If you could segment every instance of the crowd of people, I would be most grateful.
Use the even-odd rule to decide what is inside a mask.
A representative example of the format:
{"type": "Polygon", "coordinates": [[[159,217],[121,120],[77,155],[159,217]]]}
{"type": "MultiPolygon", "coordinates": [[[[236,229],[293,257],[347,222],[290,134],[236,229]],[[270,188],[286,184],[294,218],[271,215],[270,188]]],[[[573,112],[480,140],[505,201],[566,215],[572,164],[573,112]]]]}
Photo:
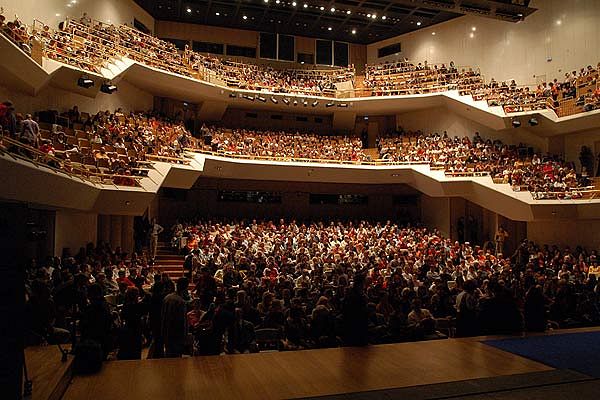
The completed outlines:
{"type": "Polygon", "coordinates": [[[584,68],[565,73],[562,81],[556,78],[549,82],[542,82],[535,87],[517,85],[516,80],[497,82],[493,77],[488,84],[480,85],[477,89],[472,91],[472,95],[475,100],[487,100],[489,106],[502,106],[505,112],[509,113],[540,110],[550,108],[555,110],[561,117],[576,112],[591,111],[600,107],[600,90],[597,84],[600,63],[595,67],[589,65],[584,68]],[[573,99],[575,107],[574,111],[564,110],[564,100],[573,99]]]}
{"type": "Polygon", "coordinates": [[[320,135],[312,133],[264,131],[254,131],[242,129],[228,129],[202,126],[203,142],[199,149],[225,155],[240,155],[254,157],[267,157],[285,160],[296,159],[330,160],[337,161],[369,161],[370,157],[363,152],[361,139],[347,136],[332,136],[320,135]]]}
{"type": "Polygon", "coordinates": [[[531,191],[535,199],[559,198],[580,198],[582,190],[591,185],[589,175],[593,171],[583,171],[578,175],[573,167],[557,156],[532,153],[528,147],[522,144],[515,146],[504,144],[499,140],[484,140],[477,132],[472,140],[468,137],[450,137],[447,133],[427,135],[418,131],[379,138],[378,145],[381,159],[399,162],[428,162],[432,168],[440,168],[452,175],[487,173],[498,183],[510,184],[515,190],[531,191]]]}
{"type": "Polygon", "coordinates": [[[371,95],[381,96],[392,95],[419,94],[451,90],[458,90],[463,94],[471,93],[471,88],[478,88],[483,82],[480,72],[469,68],[459,70],[451,60],[448,66],[444,64],[429,65],[426,61],[415,65],[405,58],[403,61],[393,62],[388,62],[366,66],[364,86],[371,91],[371,95]]]}
{"type": "Polygon", "coordinates": [[[8,101],[0,105],[0,123],[4,137],[16,140],[28,147],[24,148],[12,145],[4,146],[8,149],[53,167],[76,173],[90,174],[105,177],[115,184],[127,186],[137,185],[134,176],[144,176],[147,172],[144,168],[150,155],[165,158],[171,162],[183,162],[183,149],[190,146],[193,141],[192,135],[179,123],[172,123],[152,113],[143,114],[133,113],[126,114],[119,108],[113,113],[106,111],[91,115],[79,112],[77,105],[63,114],[63,118],[68,121],[64,127],[55,124],[53,130],[41,129],[36,119],[29,114],[24,116],[16,112],[12,102],[8,101]],[[81,129],[73,129],[68,126],[76,126],[81,129]]]}
{"type": "Polygon", "coordinates": [[[499,252],[493,244],[482,246],[456,242],[443,237],[438,231],[416,226],[400,226],[391,222],[370,222],[227,221],[204,220],[173,226],[174,238],[186,238],[185,276],[174,282],[167,275],[155,270],[145,255],[126,254],[105,244],[89,245],[78,252],[31,263],[28,268],[27,295],[28,342],[64,343],[79,334],[81,343],[96,342],[105,358],[138,359],[147,345],[149,357],[178,357],[185,353],[198,355],[253,352],[268,348],[286,350],[386,343],[442,338],[448,335],[511,334],[527,331],[543,331],[549,327],[587,326],[600,323],[600,286],[597,280],[600,270],[596,251],[540,246],[525,239],[511,256],[499,252]]]}

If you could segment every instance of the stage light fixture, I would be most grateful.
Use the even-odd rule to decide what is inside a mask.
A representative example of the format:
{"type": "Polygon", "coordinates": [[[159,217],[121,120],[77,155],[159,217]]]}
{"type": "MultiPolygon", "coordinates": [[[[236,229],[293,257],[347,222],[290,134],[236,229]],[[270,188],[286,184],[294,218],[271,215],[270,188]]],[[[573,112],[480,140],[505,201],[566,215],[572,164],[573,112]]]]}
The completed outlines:
{"type": "Polygon", "coordinates": [[[308,103],[308,101],[304,100],[303,101],[303,106],[306,107],[307,107],[308,103]]]}
{"type": "Polygon", "coordinates": [[[297,106],[298,105],[298,101],[296,100],[294,100],[293,103],[294,106],[297,106]]]}
{"type": "Polygon", "coordinates": [[[331,102],[327,103],[326,103],[325,107],[326,105],[326,109],[327,108],[333,107],[335,104],[331,102]]]}
{"type": "Polygon", "coordinates": [[[258,96],[258,100],[262,102],[266,102],[268,100],[264,97],[260,96],[258,96]]]}
{"type": "Polygon", "coordinates": [[[337,106],[341,108],[347,108],[348,106],[348,104],[346,103],[339,103],[337,106]]]}
{"type": "Polygon", "coordinates": [[[519,128],[521,126],[521,122],[519,120],[515,119],[514,120],[513,118],[512,123],[513,128],[519,128]]]}
{"type": "Polygon", "coordinates": [[[311,107],[316,107],[319,103],[319,101],[314,101],[311,105],[313,106],[311,107]]]}
{"type": "Polygon", "coordinates": [[[529,122],[529,125],[533,127],[533,126],[537,126],[539,123],[539,121],[534,117],[530,119],[529,118],[528,124],[529,122]]]}
{"type": "Polygon", "coordinates": [[[286,98],[284,98],[283,101],[286,105],[289,105],[290,104],[290,100],[286,98]]]}
{"type": "Polygon", "coordinates": [[[231,98],[235,98],[237,97],[236,93],[233,93],[233,92],[229,94],[230,99],[231,98]]]}
{"type": "Polygon", "coordinates": [[[94,81],[90,79],[85,77],[78,78],[77,85],[86,89],[94,86],[94,81]]]}
{"type": "Polygon", "coordinates": [[[274,97],[271,97],[271,101],[275,104],[278,104],[278,100],[274,97]]]}
{"type": "Polygon", "coordinates": [[[254,96],[244,95],[243,94],[243,98],[246,99],[250,101],[254,101],[255,99],[255,97],[254,96]]]}
{"type": "Polygon", "coordinates": [[[117,87],[115,85],[107,83],[103,83],[101,86],[100,91],[107,94],[111,94],[117,91],[117,87]]]}
{"type": "Polygon", "coordinates": [[[100,86],[100,90],[102,93],[111,94],[112,94],[117,91],[117,87],[115,85],[108,83],[104,83],[100,86]]]}

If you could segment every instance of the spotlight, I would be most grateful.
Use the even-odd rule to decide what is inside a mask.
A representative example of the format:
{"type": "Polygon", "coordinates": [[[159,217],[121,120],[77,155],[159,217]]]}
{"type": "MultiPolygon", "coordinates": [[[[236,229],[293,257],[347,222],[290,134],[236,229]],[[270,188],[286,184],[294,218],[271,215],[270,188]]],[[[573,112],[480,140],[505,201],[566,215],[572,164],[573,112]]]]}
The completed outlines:
{"type": "Polygon", "coordinates": [[[229,97],[232,98],[236,98],[237,96],[237,94],[232,92],[232,93],[229,94],[229,97]]]}
{"type": "Polygon", "coordinates": [[[519,128],[521,126],[521,122],[519,120],[515,119],[514,120],[513,118],[512,123],[513,128],[519,128]]]}
{"type": "Polygon", "coordinates": [[[298,105],[298,101],[296,100],[294,100],[293,103],[294,106],[297,106],[298,105]]]}
{"type": "Polygon", "coordinates": [[[271,97],[271,101],[275,104],[279,103],[278,102],[278,101],[275,97],[271,97]]]}
{"type": "Polygon", "coordinates": [[[327,108],[333,107],[335,104],[331,102],[327,103],[326,103],[325,107],[326,105],[326,109],[327,108]]]}
{"type": "Polygon", "coordinates": [[[243,98],[246,99],[250,101],[254,101],[255,99],[255,97],[254,96],[244,95],[243,94],[243,98]]]}
{"type": "Polygon", "coordinates": [[[348,106],[348,104],[346,103],[339,103],[337,106],[341,108],[347,108],[348,106]]]}
{"type": "Polygon", "coordinates": [[[264,97],[260,96],[258,96],[258,100],[262,102],[266,102],[268,100],[264,97]]]}
{"type": "Polygon", "coordinates": [[[286,98],[284,98],[283,101],[286,105],[289,105],[290,104],[290,100],[286,98]]]}
{"type": "Polygon", "coordinates": [[[530,119],[529,118],[528,124],[529,122],[529,125],[533,127],[533,126],[537,126],[539,124],[538,120],[534,117],[530,119]]]}
{"type": "Polygon", "coordinates": [[[77,84],[79,86],[87,89],[94,86],[94,81],[88,78],[86,78],[82,77],[78,79],[77,84]]]}
{"type": "Polygon", "coordinates": [[[318,101],[315,101],[312,103],[312,107],[316,107],[319,103],[318,101]]]}
{"type": "Polygon", "coordinates": [[[303,106],[306,107],[307,107],[308,103],[308,101],[307,100],[303,100],[303,106]]]}
{"type": "Polygon", "coordinates": [[[101,85],[100,91],[107,94],[111,94],[118,90],[116,86],[112,84],[105,83],[101,85]]]}

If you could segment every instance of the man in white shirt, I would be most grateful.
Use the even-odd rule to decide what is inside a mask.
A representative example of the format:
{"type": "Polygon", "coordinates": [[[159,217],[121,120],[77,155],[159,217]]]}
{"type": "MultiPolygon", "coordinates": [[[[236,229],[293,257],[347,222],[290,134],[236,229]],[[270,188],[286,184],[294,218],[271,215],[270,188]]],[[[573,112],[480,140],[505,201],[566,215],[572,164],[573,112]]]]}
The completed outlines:
{"type": "Polygon", "coordinates": [[[150,246],[151,258],[154,259],[156,255],[158,243],[158,238],[159,234],[163,232],[164,228],[157,223],[156,218],[153,218],[152,221],[151,233],[150,238],[150,246]]]}

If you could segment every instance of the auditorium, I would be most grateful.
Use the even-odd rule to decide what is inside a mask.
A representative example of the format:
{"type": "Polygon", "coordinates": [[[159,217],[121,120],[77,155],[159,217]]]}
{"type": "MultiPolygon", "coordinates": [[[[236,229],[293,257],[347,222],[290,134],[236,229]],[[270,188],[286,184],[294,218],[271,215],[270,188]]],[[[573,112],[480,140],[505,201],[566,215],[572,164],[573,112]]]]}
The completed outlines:
{"type": "Polygon", "coordinates": [[[597,399],[600,385],[600,0],[0,0],[0,294],[2,311],[0,385],[3,400],[311,399],[316,400],[491,399],[597,399]]]}

